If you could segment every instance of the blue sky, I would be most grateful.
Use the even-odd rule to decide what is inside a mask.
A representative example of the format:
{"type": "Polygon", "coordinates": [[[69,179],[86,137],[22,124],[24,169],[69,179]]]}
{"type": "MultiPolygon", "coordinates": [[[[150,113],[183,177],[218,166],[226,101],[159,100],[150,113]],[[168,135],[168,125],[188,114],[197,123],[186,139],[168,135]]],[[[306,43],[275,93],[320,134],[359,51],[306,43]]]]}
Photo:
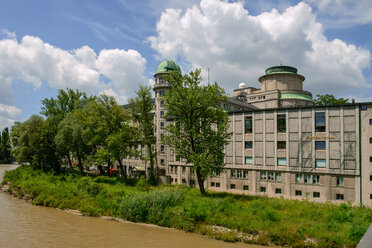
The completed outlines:
{"type": "Polygon", "coordinates": [[[160,0],[156,1],[102,0],[61,1],[53,0],[6,0],[0,2],[0,130],[16,121],[25,121],[31,114],[39,113],[42,99],[55,96],[59,88],[74,88],[93,94],[105,93],[114,96],[121,103],[126,103],[129,97],[133,97],[140,84],[153,84],[152,78],[158,64],[165,58],[175,59],[185,73],[194,68],[202,68],[206,79],[206,68],[210,68],[211,81],[217,81],[229,94],[241,82],[259,88],[258,79],[266,68],[281,63],[297,67],[299,73],[305,76],[304,89],[314,93],[330,93],[340,97],[354,98],[358,101],[372,101],[372,73],[371,64],[372,38],[372,2],[368,0],[355,1],[319,0],[290,1],[282,0],[270,1],[258,0],[234,1],[204,0],[200,1],[160,0]]]}

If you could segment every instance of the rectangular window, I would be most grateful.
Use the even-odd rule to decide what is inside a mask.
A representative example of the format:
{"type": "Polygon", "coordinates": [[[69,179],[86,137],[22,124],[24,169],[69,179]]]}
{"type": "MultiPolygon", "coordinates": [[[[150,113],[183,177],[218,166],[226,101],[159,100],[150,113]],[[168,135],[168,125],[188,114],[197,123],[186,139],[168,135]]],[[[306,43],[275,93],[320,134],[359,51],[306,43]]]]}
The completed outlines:
{"type": "Polygon", "coordinates": [[[182,167],[182,174],[186,174],[186,167],[182,167]]]}
{"type": "Polygon", "coordinates": [[[370,199],[372,199],[372,194],[370,194],[370,199]]]}
{"type": "Polygon", "coordinates": [[[214,187],[215,186],[215,182],[211,182],[211,187],[214,187]]]}
{"type": "Polygon", "coordinates": [[[235,178],[236,176],[236,170],[230,170],[230,174],[231,178],[235,178]]]}
{"type": "Polygon", "coordinates": [[[326,166],[326,160],[324,159],[317,159],[316,158],[315,163],[316,168],[325,168],[326,166]]]}
{"type": "Polygon", "coordinates": [[[286,149],[286,141],[277,141],[277,149],[286,149]]]}
{"type": "Polygon", "coordinates": [[[277,159],[278,165],[279,166],[286,166],[286,158],[279,158],[277,159]]]}
{"type": "Polygon", "coordinates": [[[336,180],[336,186],[344,186],[344,177],[337,177],[336,180]]]}
{"type": "Polygon", "coordinates": [[[295,193],[296,196],[302,196],[302,191],[300,190],[296,190],[295,193]]]}
{"type": "Polygon", "coordinates": [[[281,192],[281,188],[275,188],[275,194],[281,194],[282,190],[281,192]]]}
{"type": "Polygon", "coordinates": [[[216,182],[216,187],[220,187],[220,183],[218,182],[216,182]]]}
{"type": "Polygon", "coordinates": [[[243,176],[243,171],[241,170],[237,170],[237,176],[238,178],[242,178],[243,176]]]}
{"type": "Polygon", "coordinates": [[[318,132],[324,132],[326,131],[325,116],[325,112],[317,112],[319,113],[315,113],[315,131],[318,132]]]}
{"type": "Polygon", "coordinates": [[[266,187],[260,187],[260,191],[261,193],[265,193],[266,191],[266,187]]]}
{"type": "Polygon", "coordinates": [[[372,137],[369,138],[369,143],[372,144],[372,137]]]}
{"type": "Polygon", "coordinates": [[[369,119],[369,125],[372,125],[372,119],[369,119]]]}
{"type": "Polygon", "coordinates": [[[248,171],[245,170],[244,173],[244,178],[247,179],[248,179],[248,171]]]}
{"type": "Polygon", "coordinates": [[[313,184],[315,184],[319,185],[320,183],[320,176],[318,175],[313,175],[313,184]]]}
{"type": "Polygon", "coordinates": [[[277,182],[281,182],[281,173],[275,173],[275,181],[277,182]]]}
{"type": "Polygon", "coordinates": [[[164,117],[164,111],[160,111],[160,117],[164,117]]]}
{"type": "Polygon", "coordinates": [[[245,133],[252,133],[253,129],[253,125],[251,124],[253,124],[252,120],[252,116],[249,116],[245,117],[245,133]]]}
{"type": "Polygon", "coordinates": [[[304,175],[304,183],[307,184],[311,184],[311,175],[304,175]]]}
{"type": "Polygon", "coordinates": [[[163,100],[161,101],[160,102],[160,106],[163,106],[164,102],[163,100]]]}
{"type": "Polygon", "coordinates": [[[342,194],[336,194],[336,199],[339,200],[344,200],[344,195],[342,194]]]}
{"type": "Polygon", "coordinates": [[[296,183],[302,183],[302,174],[296,174],[296,183]]]}
{"type": "Polygon", "coordinates": [[[266,172],[260,172],[260,180],[266,180],[267,176],[266,178],[266,172]]]}
{"type": "Polygon", "coordinates": [[[161,153],[164,153],[165,151],[165,149],[164,145],[161,145],[161,153]]]}
{"type": "Polygon", "coordinates": [[[326,150],[326,141],[315,141],[315,150],[326,150]]]}
{"type": "Polygon", "coordinates": [[[320,192],[313,192],[313,198],[320,198],[320,192]]]}
{"type": "Polygon", "coordinates": [[[372,181],[372,175],[370,175],[370,181],[372,181]]]}
{"type": "Polygon", "coordinates": [[[164,122],[160,122],[160,129],[164,129],[165,123],[164,122]]]}
{"type": "Polygon", "coordinates": [[[245,164],[253,164],[253,160],[252,157],[245,157],[245,164]]]}
{"type": "Polygon", "coordinates": [[[372,156],[370,156],[370,161],[372,164],[372,156]]]}
{"type": "Polygon", "coordinates": [[[230,187],[231,189],[235,189],[235,184],[231,184],[230,187]]]}
{"type": "Polygon", "coordinates": [[[143,145],[141,145],[141,156],[144,157],[145,157],[145,146],[143,145]]]}
{"type": "Polygon", "coordinates": [[[268,180],[270,181],[274,181],[274,173],[272,172],[268,172],[268,180]]]}
{"type": "Polygon", "coordinates": [[[361,110],[367,110],[367,105],[362,105],[361,108],[361,110]]]}
{"type": "Polygon", "coordinates": [[[247,190],[245,191],[249,190],[249,189],[248,185],[243,185],[243,190],[247,190]]]}
{"type": "Polygon", "coordinates": [[[280,133],[285,133],[286,131],[286,115],[284,114],[281,114],[277,115],[277,132],[280,133]]]}
{"type": "Polygon", "coordinates": [[[251,141],[245,141],[245,149],[252,149],[253,147],[253,142],[251,141]]]}

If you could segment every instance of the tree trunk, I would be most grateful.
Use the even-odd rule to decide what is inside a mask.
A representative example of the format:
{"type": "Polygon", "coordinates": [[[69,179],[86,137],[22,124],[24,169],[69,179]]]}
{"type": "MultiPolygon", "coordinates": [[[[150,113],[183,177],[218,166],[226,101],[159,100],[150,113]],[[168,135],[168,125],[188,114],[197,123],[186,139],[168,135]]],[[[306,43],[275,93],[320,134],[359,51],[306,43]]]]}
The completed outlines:
{"type": "Polygon", "coordinates": [[[111,176],[111,171],[110,173],[111,166],[111,162],[109,158],[107,161],[107,172],[108,176],[111,176]]]}
{"type": "Polygon", "coordinates": [[[78,164],[81,175],[82,174],[84,173],[83,168],[83,166],[80,154],[79,148],[76,148],[77,155],[78,159],[78,164]]]}
{"type": "Polygon", "coordinates": [[[70,168],[72,168],[72,162],[70,157],[70,153],[68,151],[67,157],[70,168]]]}
{"type": "Polygon", "coordinates": [[[154,164],[154,157],[155,157],[153,153],[151,144],[147,144],[148,155],[149,157],[150,166],[149,181],[152,183],[150,184],[156,185],[158,183],[156,169],[155,171],[154,164]]]}
{"type": "Polygon", "coordinates": [[[124,172],[123,164],[121,160],[122,159],[118,159],[118,161],[121,173],[125,180],[126,178],[127,180],[127,175],[125,170],[124,172]]]}
{"type": "Polygon", "coordinates": [[[104,171],[101,165],[100,166],[99,164],[98,169],[100,173],[100,175],[104,175],[104,171]]]}
{"type": "Polygon", "coordinates": [[[198,167],[196,170],[197,179],[200,191],[202,195],[206,195],[206,192],[204,186],[204,179],[203,181],[201,174],[200,175],[200,170],[198,167]]]}

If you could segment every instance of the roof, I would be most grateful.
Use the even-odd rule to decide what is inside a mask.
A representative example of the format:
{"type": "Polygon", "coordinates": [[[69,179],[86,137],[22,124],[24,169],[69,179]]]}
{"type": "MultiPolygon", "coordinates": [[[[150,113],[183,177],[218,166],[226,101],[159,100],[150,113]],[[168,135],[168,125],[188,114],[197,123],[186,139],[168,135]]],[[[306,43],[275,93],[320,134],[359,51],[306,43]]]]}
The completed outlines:
{"type": "Polygon", "coordinates": [[[181,74],[181,70],[178,64],[172,60],[167,59],[163,61],[158,65],[155,75],[161,73],[168,73],[169,71],[173,71],[175,70],[179,72],[179,74],[181,74]]]}
{"type": "Polygon", "coordinates": [[[297,69],[293,67],[289,66],[285,66],[282,65],[278,66],[271,67],[265,70],[266,75],[281,73],[288,73],[297,74],[297,69]]]}

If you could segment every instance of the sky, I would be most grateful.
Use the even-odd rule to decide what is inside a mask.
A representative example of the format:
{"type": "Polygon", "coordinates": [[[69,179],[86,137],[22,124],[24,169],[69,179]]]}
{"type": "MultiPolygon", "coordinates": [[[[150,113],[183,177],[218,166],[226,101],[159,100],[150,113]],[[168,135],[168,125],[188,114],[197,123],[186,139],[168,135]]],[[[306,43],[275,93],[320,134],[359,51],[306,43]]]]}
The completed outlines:
{"type": "Polygon", "coordinates": [[[15,121],[25,121],[33,114],[39,114],[42,100],[56,96],[59,89],[73,88],[95,95],[104,93],[115,97],[120,104],[125,104],[135,93],[140,84],[152,85],[157,66],[163,59],[173,59],[180,65],[183,74],[200,67],[204,78],[203,83],[207,83],[208,71],[211,83],[215,81],[230,94],[242,81],[248,86],[259,87],[258,79],[268,67],[282,64],[296,67],[299,73],[305,77],[304,89],[315,94],[330,94],[359,101],[372,101],[372,73],[371,62],[372,40],[372,0],[305,0],[301,1],[287,0],[256,0],[234,1],[208,0],[67,0],[1,0],[0,5],[0,130],[7,126],[11,127],[15,121]]]}

